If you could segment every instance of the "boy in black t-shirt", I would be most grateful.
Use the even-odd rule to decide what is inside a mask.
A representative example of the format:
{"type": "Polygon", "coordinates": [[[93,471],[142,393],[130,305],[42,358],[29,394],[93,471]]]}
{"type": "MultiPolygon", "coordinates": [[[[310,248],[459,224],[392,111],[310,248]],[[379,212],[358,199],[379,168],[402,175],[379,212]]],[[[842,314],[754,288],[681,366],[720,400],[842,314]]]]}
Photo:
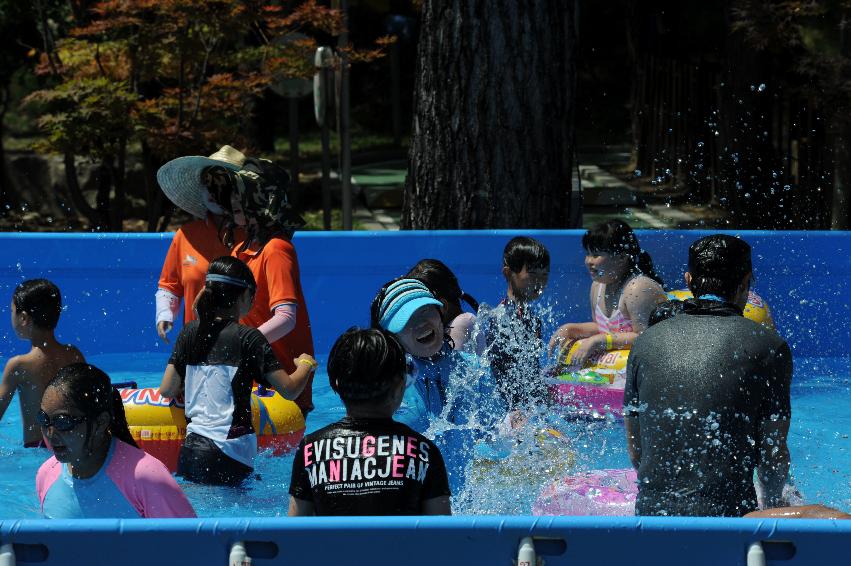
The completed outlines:
{"type": "Polygon", "coordinates": [[[380,329],[351,329],[338,338],[329,355],[328,370],[330,384],[346,406],[346,417],[305,437],[296,451],[290,485],[289,516],[332,515],[450,515],[450,488],[442,455],[433,443],[406,425],[393,420],[392,416],[399,407],[406,387],[406,362],[403,348],[392,334],[380,329]]]}

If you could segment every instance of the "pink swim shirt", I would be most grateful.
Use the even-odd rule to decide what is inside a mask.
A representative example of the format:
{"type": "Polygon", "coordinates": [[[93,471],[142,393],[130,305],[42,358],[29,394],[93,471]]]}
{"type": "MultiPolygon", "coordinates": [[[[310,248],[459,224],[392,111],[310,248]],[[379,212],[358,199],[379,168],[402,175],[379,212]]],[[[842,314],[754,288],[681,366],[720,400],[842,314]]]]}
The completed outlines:
{"type": "Polygon", "coordinates": [[[141,450],[114,438],[103,466],[94,476],[85,479],[75,478],[70,474],[67,465],[62,464],[52,457],[41,466],[36,476],[36,486],[44,518],[68,519],[73,518],[192,518],[196,516],[191,505],[172,475],[160,461],[141,450]]]}

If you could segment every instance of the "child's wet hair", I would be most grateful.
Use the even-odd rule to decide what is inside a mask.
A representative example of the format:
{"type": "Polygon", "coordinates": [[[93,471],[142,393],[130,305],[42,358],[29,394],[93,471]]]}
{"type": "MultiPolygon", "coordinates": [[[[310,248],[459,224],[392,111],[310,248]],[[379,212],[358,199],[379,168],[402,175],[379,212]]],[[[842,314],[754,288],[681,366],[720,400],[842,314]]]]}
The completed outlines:
{"type": "Polygon", "coordinates": [[[222,256],[213,260],[210,264],[207,272],[207,276],[224,276],[232,281],[224,281],[207,279],[203,291],[203,295],[199,300],[197,307],[200,315],[208,313],[215,309],[228,308],[233,306],[246,289],[250,289],[253,295],[256,288],[256,284],[253,274],[245,263],[238,259],[230,256],[222,256]]]}
{"type": "Polygon", "coordinates": [[[12,300],[18,312],[26,312],[36,327],[47,330],[53,330],[57,326],[62,308],[61,293],[57,286],[48,280],[44,279],[34,279],[25,281],[18,285],[14,291],[12,300]]]}
{"type": "Polygon", "coordinates": [[[439,300],[443,300],[460,308],[460,301],[464,300],[474,311],[478,311],[478,301],[468,294],[463,292],[456,276],[444,263],[436,259],[424,259],[418,262],[404,277],[414,278],[423,282],[439,300]]]}
{"type": "Polygon", "coordinates": [[[519,236],[511,239],[506,245],[503,252],[503,262],[512,272],[517,273],[521,272],[525,266],[529,270],[548,271],[550,268],[550,256],[546,247],[540,242],[532,238],[523,236],[519,236]]]}
{"type": "Polygon", "coordinates": [[[653,263],[649,253],[642,249],[633,230],[625,221],[613,219],[599,224],[588,230],[582,239],[582,245],[587,253],[604,253],[615,256],[627,256],[630,260],[633,273],[640,273],[647,276],[663,285],[663,279],[655,271],[653,263]]]}
{"type": "Polygon", "coordinates": [[[253,274],[245,263],[238,259],[230,256],[223,256],[213,260],[209,266],[205,285],[198,297],[196,307],[198,313],[199,325],[195,340],[189,345],[190,351],[197,353],[201,358],[205,358],[207,353],[226,322],[217,325],[214,317],[218,310],[232,308],[247,289],[254,295],[256,288],[256,284],[253,274]],[[214,276],[221,276],[218,281],[214,276]]]}
{"type": "Polygon", "coordinates": [[[387,398],[392,389],[405,379],[407,367],[404,349],[393,334],[379,328],[363,329],[352,327],[337,339],[330,352],[327,367],[330,385],[345,403],[380,402],[387,398]]]}
{"type": "Polygon", "coordinates": [[[86,363],[74,363],[60,369],[47,387],[57,389],[64,399],[87,417],[87,438],[91,434],[93,420],[102,413],[107,412],[110,417],[109,430],[113,436],[134,447],[138,447],[129,430],[122,400],[117,390],[112,386],[109,376],[99,368],[86,363]]]}

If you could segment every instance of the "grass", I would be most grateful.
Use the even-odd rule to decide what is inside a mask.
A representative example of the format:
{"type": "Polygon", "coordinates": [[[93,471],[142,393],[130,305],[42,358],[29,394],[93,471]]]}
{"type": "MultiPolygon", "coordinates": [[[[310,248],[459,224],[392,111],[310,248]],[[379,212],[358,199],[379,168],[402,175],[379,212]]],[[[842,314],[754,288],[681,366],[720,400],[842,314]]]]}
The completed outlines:
{"type": "MultiPolygon", "coordinates": [[[[319,231],[324,230],[323,221],[323,212],[320,208],[319,210],[304,210],[301,214],[307,224],[301,229],[308,231],[319,231]]],[[[333,208],[331,216],[331,230],[342,230],[342,211],[338,208],[333,208]]],[[[363,225],[353,218],[353,230],[364,230],[363,225]]]]}
{"type": "MultiPolygon", "coordinates": [[[[357,127],[353,127],[351,133],[351,151],[354,153],[384,149],[398,149],[392,135],[381,134],[365,131],[357,127]]],[[[311,130],[306,132],[301,132],[299,140],[299,157],[303,160],[321,160],[321,141],[320,132],[316,130],[311,130]]],[[[289,137],[278,137],[275,141],[275,152],[274,157],[283,161],[288,161],[290,146],[289,137]]],[[[335,131],[330,132],[329,146],[332,160],[336,160],[339,149],[339,136],[335,131]]],[[[409,138],[402,138],[402,147],[409,147],[409,138]]]]}

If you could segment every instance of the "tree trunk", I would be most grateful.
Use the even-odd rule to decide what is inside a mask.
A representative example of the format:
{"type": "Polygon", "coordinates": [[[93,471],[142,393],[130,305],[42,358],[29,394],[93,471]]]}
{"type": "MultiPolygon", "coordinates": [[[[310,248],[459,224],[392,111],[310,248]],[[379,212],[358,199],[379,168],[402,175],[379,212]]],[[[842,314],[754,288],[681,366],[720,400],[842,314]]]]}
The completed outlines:
{"type": "Polygon", "coordinates": [[[730,212],[734,226],[745,228],[772,228],[771,204],[768,200],[769,189],[772,183],[772,175],[782,171],[782,167],[772,145],[772,102],[780,96],[780,80],[774,80],[767,57],[761,52],[749,48],[741,31],[728,35],[727,52],[720,100],[719,125],[720,137],[717,142],[721,158],[721,181],[722,203],[730,212]]]}
{"type": "Polygon", "coordinates": [[[6,165],[5,148],[3,144],[4,126],[4,118],[8,106],[9,94],[9,87],[7,83],[0,91],[0,216],[4,216],[10,208],[14,208],[18,206],[19,202],[18,196],[7,169],[6,165]]]}
{"type": "MultiPolygon", "coordinates": [[[[848,108],[843,105],[836,109],[832,122],[835,132],[833,137],[834,185],[832,199],[830,228],[836,230],[848,230],[851,226],[851,181],[851,121],[848,117],[848,108]]],[[[847,30],[850,22],[844,15],[839,26],[840,34],[840,54],[847,59],[851,59],[851,33],[847,30]]],[[[842,78],[846,80],[851,79],[847,66],[843,66],[842,78]]]]}
{"type": "Polygon", "coordinates": [[[160,164],[155,160],[149,145],[145,140],[141,145],[143,171],[143,175],[147,207],[147,231],[152,232],[157,231],[160,219],[163,213],[163,194],[158,184],[156,177],[156,172],[160,164]]]}
{"type": "Polygon", "coordinates": [[[76,164],[72,153],[64,153],[65,174],[69,192],[73,204],[79,213],[86,217],[93,227],[102,226],[103,222],[99,211],[89,205],[84,196],[80,187],[77,174],[76,164]]]}
{"type": "Polygon", "coordinates": [[[421,35],[418,54],[414,117],[409,170],[403,204],[402,227],[408,229],[540,228],[566,227],[570,216],[571,173],[573,168],[575,67],[574,60],[574,2],[494,0],[433,0],[423,3],[421,35]]]}
{"type": "Polygon", "coordinates": [[[113,232],[123,232],[123,224],[125,208],[126,193],[125,189],[126,169],[126,139],[122,138],[119,144],[119,152],[116,158],[117,163],[109,159],[108,164],[113,187],[113,197],[111,202],[109,211],[110,219],[110,227],[113,232]]]}

